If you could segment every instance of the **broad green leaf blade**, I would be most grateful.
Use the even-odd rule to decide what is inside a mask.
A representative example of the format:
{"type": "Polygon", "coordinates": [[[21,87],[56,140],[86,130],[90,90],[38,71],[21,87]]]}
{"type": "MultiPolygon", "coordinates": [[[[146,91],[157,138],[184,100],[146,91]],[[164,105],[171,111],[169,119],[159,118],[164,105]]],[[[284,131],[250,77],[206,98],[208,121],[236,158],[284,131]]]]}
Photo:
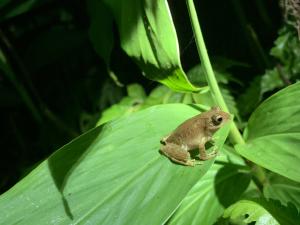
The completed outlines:
{"type": "Polygon", "coordinates": [[[171,218],[168,224],[190,224],[188,225],[197,224],[203,224],[207,225],[214,224],[222,214],[225,208],[236,201],[245,190],[249,184],[250,178],[249,174],[239,172],[239,170],[244,164],[243,160],[239,157],[227,151],[223,148],[220,156],[218,156],[214,164],[210,169],[196,185],[191,190],[185,198],[179,208],[171,218]],[[239,185],[235,185],[238,181],[239,185]]]}
{"type": "Polygon", "coordinates": [[[235,146],[237,151],[246,158],[264,167],[281,175],[289,178],[300,183],[300,151],[299,147],[300,143],[300,83],[296,83],[276,93],[261,104],[251,116],[248,123],[246,139],[246,144],[235,146]]]}
{"type": "Polygon", "coordinates": [[[107,4],[111,8],[118,26],[121,41],[121,45],[124,50],[129,56],[134,58],[143,71],[145,76],[150,79],[158,81],[166,85],[176,91],[195,91],[200,90],[193,86],[188,80],[181,66],[179,55],[179,48],[175,29],[173,24],[172,19],[167,1],[153,0],[104,0],[107,4]]]}
{"type": "MultiPolygon", "coordinates": [[[[214,161],[207,161],[202,165],[187,167],[175,164],[158,152],[160,145],[159,141],[161,137],[167,134],[182,122],[199,112],[192,107],[180,104],[170,104],[152,107],[136,113],[129,117],[117,120],[91,130],[60,149],[47,160],[42,163],[27,176],[11,189],[0,197],[0,224],[102,224],[147,224],[150,220],[152,224],[161,224],[169,218],[191,188],[206,172],[214,161]]],[[[225,129],[220,129],[221,134],[225,129]]],[[[223,147],[217,143],[219,148],[223,147]]]]}
{"type": "Polygon", "coordinates": [[[264,186],[263,190],[264,196],[268,199],[276,199],[280,201],[283,205],[288,205],[289,203],[293,203],[300,213],[300,183],[295,182],[288,179],[284,177],[274,174],[272,174],[272,175],[268,177],[268,181],[264,186]]]}
{"type": "Polygon", "coordinates": [[[230,219],[231,224],[248,224],[252,222],[256,221],[255,225],[297,225],[300,220],[299,214],[295,207],[291,205],[287,207],[281,205],[279,201],[271,200],[267,201],[264,199],[254,199],[250,200],[241,200],[227,208],[224,213],[223,217],[230,219]]]}

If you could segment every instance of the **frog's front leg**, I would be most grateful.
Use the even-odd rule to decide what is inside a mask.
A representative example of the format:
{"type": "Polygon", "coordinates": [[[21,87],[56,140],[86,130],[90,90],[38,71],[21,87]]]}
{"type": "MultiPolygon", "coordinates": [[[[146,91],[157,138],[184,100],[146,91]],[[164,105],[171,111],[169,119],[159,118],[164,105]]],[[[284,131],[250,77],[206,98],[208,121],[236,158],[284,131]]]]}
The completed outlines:
{"type": "Polygon", "coordinates": [[[173,161],[180,164],[188,166],[194,166],[195,164],[195,160],[190,158],[190,156],[189,152],[186,151],[181,148],[181,146],[171,143],[166,143],[166,144],[161,146],[160,150],[162,154],[163,154],[173,161]]]}
{"type": "Polygon", "coordinates": [[[200,159],[205,161],[206,160],[216,157],[218,153],[218,151],[214,149],[213,151],[207,154],[206,152],[205,143],[208,141],[210,141],[214,142],[214,139],[213,141],[210,137],[209,139],[205,140],[200,144],[199,145],[199,155],[200,153],[199,157],[200,159]]]}

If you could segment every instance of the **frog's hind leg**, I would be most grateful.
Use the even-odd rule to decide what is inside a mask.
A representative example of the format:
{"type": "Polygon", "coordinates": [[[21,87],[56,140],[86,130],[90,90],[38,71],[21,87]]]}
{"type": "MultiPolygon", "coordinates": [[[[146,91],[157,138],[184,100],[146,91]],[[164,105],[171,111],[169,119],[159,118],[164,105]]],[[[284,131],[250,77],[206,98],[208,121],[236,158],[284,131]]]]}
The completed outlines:
{"type": "Polygon", "coordinates": [[[193,166],[195,165],[195,161],[194,159],[190,159],[190,155],[189,152],[186,151],[181,149],[181,147],[175,144],[169,143],[166,145],[162,145],[160,149],[160,152],[166,156],[174,162],[184,165],[189,166],[193,166]]]}
{"type": "Polygon", "coordinates": [[[217,156],[218,152],[217,150],[214,150],[208,154],[206,153],[206,149],[204,144],[200,144],[199,147],[199,151],[200,155],[199,158],[204,161],[207,160],[208,160],[217,156]]]}

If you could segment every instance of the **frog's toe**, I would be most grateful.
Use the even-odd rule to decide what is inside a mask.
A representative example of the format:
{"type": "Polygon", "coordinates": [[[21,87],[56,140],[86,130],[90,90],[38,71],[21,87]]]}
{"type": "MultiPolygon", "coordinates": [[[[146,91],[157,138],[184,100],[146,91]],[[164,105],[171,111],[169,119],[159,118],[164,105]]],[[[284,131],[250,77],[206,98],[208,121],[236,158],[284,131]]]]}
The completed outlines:
{"type": "Polygon", "coordinates": [[[185,165],[190,166],[195,166],[196,162],[195,164],[195,159],[192,159],[188,160],[185,164],[185,165]]]}

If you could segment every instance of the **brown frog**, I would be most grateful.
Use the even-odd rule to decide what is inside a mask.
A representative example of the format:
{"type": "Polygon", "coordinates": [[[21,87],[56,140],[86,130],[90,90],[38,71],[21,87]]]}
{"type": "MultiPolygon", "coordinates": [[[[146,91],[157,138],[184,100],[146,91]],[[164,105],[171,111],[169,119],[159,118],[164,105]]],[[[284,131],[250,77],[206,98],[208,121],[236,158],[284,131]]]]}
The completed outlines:
{"type": "Polygon", "coordinates": [[[208,154],[206,153],[205,144],[210,141],[214,141],[212,139],[213,134],[227,122],[230,118],[230,114],[225,112],[221,111],[219,107],[213,107],[210,111],[204,112],[189,119],[184,122],[175,129],[172,133],[165,137],[161,139],[161,145],[160,152],[169,158],[174,162],[189,166],[195,166],[195,159],[191,159],[189,151],[199,148],[199,158],[202,160],[207,160],[216,156],[217,154],[216,150],[208,154]]]}

